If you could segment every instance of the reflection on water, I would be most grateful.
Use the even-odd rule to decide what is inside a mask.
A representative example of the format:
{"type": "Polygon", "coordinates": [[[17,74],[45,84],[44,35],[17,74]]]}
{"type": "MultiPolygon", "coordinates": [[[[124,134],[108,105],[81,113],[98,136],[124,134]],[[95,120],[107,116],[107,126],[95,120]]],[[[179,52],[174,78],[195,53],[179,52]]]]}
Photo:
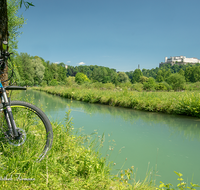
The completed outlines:
{"type": "MultiPolygon", "coordinates": [[[[177,184],[175,171],[183,173],[184,180],[190,182],[193,176],[193,183],[200,183],[200,168],[199,163],[200,155],[199,151],[200,141],[200,119],[189,117],[139,111],[131,110],[133,109],[118,108],[105,105],[91,104],[77,101],[73,101],[55,96],[47,94],[43,92],[33,91],[27,91],[27,93],[34,97],[36,106],[42,106],[48,116],[51,120],[64,121],[65,113],[69,108],[69,104],[72,111],[71,115],[73,118],[74,127],[77,129],[83,127],[85,134],[90,134],[97,130],[98,133],[97,138],[104,134],[104,140],[105,140],[103,149],[101,150],[102,156],[106,156],[116,164],[113,168],[113,173],[116,174],[121,167],[125,169],[129,168],[133,165],[138,169],[136,179],[144,179],[147,169],[153,168],[152,172],[158,171],[156,179],[157,183],[161,182],[177,184]]],[[[25,97],[25,92],[22,92],[21,97],[25,97]]]]}

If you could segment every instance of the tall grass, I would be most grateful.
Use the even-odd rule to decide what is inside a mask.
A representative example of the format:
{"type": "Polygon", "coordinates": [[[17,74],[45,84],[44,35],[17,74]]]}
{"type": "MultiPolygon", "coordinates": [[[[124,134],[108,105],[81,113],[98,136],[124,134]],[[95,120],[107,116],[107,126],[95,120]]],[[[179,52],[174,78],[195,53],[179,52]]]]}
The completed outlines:
{"type": "Polygon", "coordinates": [[[127,88],[121,89],[122,88],[108,89],[86,88],[82,86],[73,86],[71,87],[47,87],[43,88],[37,87],[35,89],[47,92],[53,94],[58,95],[65,98],[73,99],[90,103],[96,103],[105,104],[113,106],[117,106],[135,109],[140,110],[159,112],[174,114],[178,114],[191,116],[200,117],[200,93],[197,91],[191,92],[193,91],[175,92],[147,92],[143,91],[141,92],[128,90],[127,88]]]}

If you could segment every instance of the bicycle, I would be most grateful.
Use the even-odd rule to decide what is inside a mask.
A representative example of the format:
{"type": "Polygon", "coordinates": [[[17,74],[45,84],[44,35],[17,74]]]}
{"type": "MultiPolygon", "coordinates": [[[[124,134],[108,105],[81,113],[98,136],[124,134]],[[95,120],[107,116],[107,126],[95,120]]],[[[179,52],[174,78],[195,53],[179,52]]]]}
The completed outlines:
{"type": "MultiPolygon", "coordinates": [[[[1,100],[0,107],[0,140],[2,148],[7,156],[14,154],[19,161],[25,159],[41,161],[45,156],[50,149],[52,145],[53,139],[53,133],[51,124],[48,118],[43,111],[42,111],[37,107],[29,103],[21,101],[12,101],[7,97],[6,90],[26,90],[26,87],[14,86],[4,86],[1,84],[6,81],[4,81],[0,81],[0,96],[1,100]]],[[[0,74],[4,73],[4,70],[6,66],[8,58],[10,61],[10,54],[6,49],[7,42],[4,41],[0,55],[0,74]]],[[[6,80],[7,81],[10,80],[14,72],[12,68],[12,73],[10,77],[6,80]]]]}

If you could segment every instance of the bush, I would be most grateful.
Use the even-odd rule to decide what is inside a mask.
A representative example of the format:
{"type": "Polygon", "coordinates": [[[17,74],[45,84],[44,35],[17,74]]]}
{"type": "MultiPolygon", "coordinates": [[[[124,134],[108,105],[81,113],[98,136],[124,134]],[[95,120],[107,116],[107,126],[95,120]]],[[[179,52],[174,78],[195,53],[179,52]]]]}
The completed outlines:
{"type": "Polygon", "coordinates": [[[81,73],[77,73],[75,77],[75,82],[77,82],[79,84],[83,84],[85,82],[89,82],[90,81],[85,74],[81,73]]]}
{"type": "Polygon", "coordinates": [[[143,84],[141,83],[136,83],[131,86],[131,90],[135,90],[141,92],[143,89],[143,84]]]}
{"type": "Polygon", "coordinates": [[[143,85],[143,83],[148,81],[148,77],[142,76],[141,75],[139,82],[141,82],[143,85]]]}
{"type": "Polygon", "coordinates": [[[172,90],[172,88],[167,82],[163,81],[162,83],[164,84],[168,91],[172,90]]]}
{"type": "Polygon", "coordinates": [[[68,76],[70,77],[65,78],[65,85],[70,86],[74,84],[75,84],[75,77],[74,77],[68,76]]]}
{"type": "Polygon", "coordinates": [[[172,86],[172,89],[176,91],[185,89],[184,86],[185,88],[185,84],[186,82],[185,77],[177,73],[173,74],[172,74],[167,78],[166,82],[172,86]]]}
{"type": "Polygon", "coordinates": [[[25,86],[25,81],[21,81],[17,82],[18,85],[21,86],[25,86]]]}
{"type": "Polygon", "coordinates": [[[105,83],[104,86],[105,89],[108,89],[113,90],[115,87],[116,86],[112,83],[105,83]]]}
{"type": "Polygon", "coordinates": [[[143,87],[144,90],[150,91],[155,90],[156,85],[155,80],[154,78],[150,77],[147,82],[144,82],[143,87]]]}
{"type": "Polygon", "coordinates": [[[131,88],[132,84],[131,82],[128,82],[124,83],[118,83],[118,85],[117,86],[121,88],[131,88]]]}
{"type": "Polygon", "coordinates": [[[55,79],[54,79],[50,81],[49,86],[57,86],[58,85],[58,81],[55,79]]]}
{"type": "Polygon", "coordinates": [[[42,81],[40,85],[43,87],[46,87],[47,85],[47,81],[42,81]]]}
{"type": "Polygon", "coordinates": [[[164,83],[157,83],[155,86],[156,91],[157,90],[161,90],[163,91],[167,90],[167,88],[164,83]]]}

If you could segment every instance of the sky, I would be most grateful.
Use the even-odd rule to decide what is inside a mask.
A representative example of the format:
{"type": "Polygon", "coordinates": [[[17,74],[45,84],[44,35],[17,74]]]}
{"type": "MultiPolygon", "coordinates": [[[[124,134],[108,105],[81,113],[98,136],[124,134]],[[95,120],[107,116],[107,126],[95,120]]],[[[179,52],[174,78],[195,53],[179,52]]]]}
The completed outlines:
{"type": "Polygon", "coordinates": [[[26,11],[24,7],[18,12],[23,13],[24,18],[27,19],[26,23],[20,31],[23,32],[18,39],[18,52],[25,52],[32,56],[37,56],[41,57],[46,61],[57,63],[62,62],[67,65],[75,66],[84,65],[94,65],[103,66],[115,69],[122,72],[137,70],[139,64],[140,69],[150,69],[158,67],[160,62],[164,62],[164,57],[177,56],[195,57],[200,59],[200,0],[26,0],[35,4],[26,11]]]}

